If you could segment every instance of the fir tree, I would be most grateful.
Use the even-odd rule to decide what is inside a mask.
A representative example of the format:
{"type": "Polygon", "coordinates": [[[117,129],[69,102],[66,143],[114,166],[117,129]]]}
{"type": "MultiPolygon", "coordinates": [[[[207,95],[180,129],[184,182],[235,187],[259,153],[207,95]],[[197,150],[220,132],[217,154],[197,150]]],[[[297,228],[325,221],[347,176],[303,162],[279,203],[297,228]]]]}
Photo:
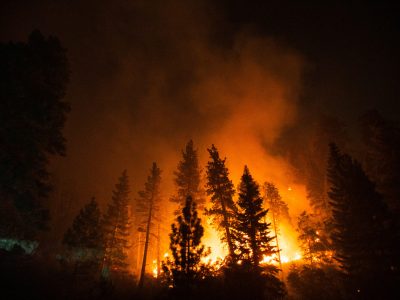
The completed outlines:
{"type": "Polygon", "coordinates": [[[63,240],[63,244],[67,246],[68,250],[67,254],[69,259],[74,263],[71,285],[68,290],[67,294],[73,293],[77,275],[94,275],[98,274],[101,264],[101,260],[103,256],[103,233],[101,221],[101,214],[95,198],[92,198],[90,202],[84,206],[74,220],[72,226],[65,232],[63,240]]]}
{"type": "Polygon", "coordinates": [[[199,168],[197,150],[194,149],[193,141],[191,140],[187,143],[185,151],[182,151],[183,158],[179,163],[177,169],[174,173],[175,177],[176,192],[174,196],[172,196],[170,200],[173,202],[178,203],[179,207],[176,213],[179,213],[181,209],[185,204],[187,196],[191,196],[194,202],[196,202],[197,206],[201,209],[203,208],[205,201],[204,192],[201,187],[201,171],[199,168]]]}
{"type": "Polygon", "coordinates": [[[320,117],[309,127],[302,126],[294,128],[286,132],[286,136],[283,136],[280,141],[282,147],[286,148],[286,155],[293,166],[298,178],[305,183],[308,198],[315,214],[324,219],[329,219],[331,214],[330,210],[329,199],[327,193],[329,189],[326,173],[326,169],[329,155],[328,143],[334,142],[342,147],[346,146],[348,139],[345,126],[340,121],[333,117],[325,115],[320,117]]]}
{"type": "Polygon", "coordinates": [[[376,110],[372,110],[365,113],[361,118],[363,142],[364,142],[363,161],[367,173],[376,184],[379,192],[384,196],[384,200],[393,211],[399,216],[400,214],[400,129],[398,124],[385,120],[376,110]]]}
{"type": "Polygon", "coordinates": [[[278,258],[281,269],[282,267],[281,258],[280,256],[279,239],[278,235],[280,226],[283,221],[285,221],[290,224],[290,218],[287,204],[283,201],[280,195],[278,190],[273,183],[266,182],[264,186],[265,190],[265,202],[269,210],[275,236],[275,240],[278,253],[278,258]]]}
{"type": "Polygon", "coordinates": [[[68,246],[74,248],[93,249],[98,250],[102,248],[103,244],[103,235],[101,223],[101,214],[96,200],[93,197],[90,202],[84,206],[74,220],[72,227],[68,229],[64,236],[63,243],[68,246]]]}
{"type": "Polygon", "coordinates": [[[164,273],[169,276],[173,286],[177,288],[189,288],[191,287],[202,278],[203,270],[204,267],[201,263],[201,259],[204,254],[204,247],[201,242],[204,231],[200,218],[198,218],[196,203],[192,200],[191,196],[187,196],[185,205],[175,223],[171,225],[172,230],[170,237],[170,249],[174,260],[163,264],[164,273]]]}
{"type": "Polygon", "coordinates": [[[127,268],[127,256],[126,251],[129,247],[127,239],[129,235],[130,224],[129,215],[129,186],[127,173],[125,169],[122,174],[117,183],[113,192],[112,200],[108,207],[108,210],[103,220],[104,228],[104,252],[103,268],[102,272],[104,277],[108,276],[109,271],[114,271],[125,272],[127,268]]]}
{"type": "Polygon", "coordinates": [[[151,169],[150,174],[147,179],[144,190],[139,192],[139,198],[137,204],[138,204],[137,211],[145,219],[146,225],[146,234],[144,250],[141,270],[139,282],[139,288],[142,288],[144,281],[146,263],[149,245],[152,221],[155,215],[159,209],[160,195],[161,171],[154,162],[151,169]]]}
{"type": "Polygon", "coordinates": [[[279,191],[273,183],[266,182],[264,186],[265,190],[265,202],[269,210],[269,211],[276,223],[276,227],[279,228],[279,224],[283,222],[291,223],[288,206],[286,202],[283,201],[279,191]]]}
{"type": "Polygon", "coordinates": [[[326,236],[323,224],[319,221],[318,221],[316,216],[303,211],[298,218],[297,228],[298,234],[299,232],[298,240],[303,253],[303,258],[311,265],[322,262],[330,262],[330,256],[327,252],[331,249],[328,237],[326,236]]]}
{"type": "Polygon", "coordinates": [[[37,30],[30,33],[28,43],[0,43],[0,183],[0,236],[28,239],[35,238],[38,230],[42,230],[47,228],[49,217],[49,211],[43,205],[52,188],[48,167],[50,158],[56,156],[64,156],[66,151],[65,139],[62,132],[69,108],[69,104],[63,100],[69,77],[69,69],[65,50],[56,37],[45,37],[37,30]]]}
{"type": "Polygon", "coordinates": [[[212,145],[211,149],[207,149],[210,155],[210,160],[207,165],[207,179],[206,190],[207,194],[211,196],[212,207],[206,212],[213,217],[213,223],[217,225],[219,229],[224,231],[226,241],[228,245],[230,255],[232,259],[234,255],[234,245],[232,241],[230,230],[231,226],[231,221],[234,216],[236,209],[235,205],[233,201],[234,189],[232,181],[229,178],[229,172],[225,164],[226,158],[222,159],[220,157],[218,151],[214,145],[212,145]]]}
{"type": "Polygon", "coordinates": [[[233,223],[232,234],[235,245],[238,262],[226,265],[223,269],[224,278],[227,289],[227,298],[232,299],[283,299],[287,293],[284,284],[277,278],[278,268],[272,265],[259,264],[264,256],[269,256],[277,252],[271,244],[274,237],[270,237],[270,224],[266,222],[267,211],[262,206],[263,200],[260,195],[259,187],[252,177],[246,165],[238,188],[239,198],[237,204],[238,208],[235,219],[233,223]]]}
{"type": "Polygon", "coordinates": [[[238,190],[239,190],[238,210],[234,224],[233,235],[237,248],[238,255],[240,259],[255,266],[258,266],[264,255],[268,256],[276,252],[271,245],[271,241],[275,238],[270,236],[270,224],[265,221],[268,210],[264,210],[262,207],[263,200],[260,195],[258,183],[256,183],[251,175],[247,166],[245,166],[244,170],[238,190]]]}
{"type": "Polygon", "coordinates": [[[386,207],[380,194],[375,191],[374,185],[365,174],[359,163],[346,154],[342,154],[335,145],[331,143],[328,173],[328,177],[331,187],[329,194],[331,201],[333,226],[332,239],[334,248],[336,252],[335,256],[348,278],[348,287],[351,294],[361,293],[362,297],[382,298],[394,291],[390,289],[393,281],[394,271],[398,268],[393,257],[393,250],[391,246],[391,239],[385,227],[386,221],[386,207]]]}

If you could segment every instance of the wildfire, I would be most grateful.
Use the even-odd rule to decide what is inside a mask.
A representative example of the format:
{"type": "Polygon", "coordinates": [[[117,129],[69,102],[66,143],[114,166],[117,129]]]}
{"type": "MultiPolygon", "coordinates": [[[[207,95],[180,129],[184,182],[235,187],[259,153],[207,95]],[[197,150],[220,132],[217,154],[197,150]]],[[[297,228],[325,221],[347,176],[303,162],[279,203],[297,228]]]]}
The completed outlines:
{"type": "Polygon", "coordinates": [[[228,255],[228,251],[227,249],[221,240],[221,239],[218,233],[211,223],[211,220],[208,220],[205,224],[205,232],[204,243],[206,246],[210,251],[206,257],[202,259],[203,263],[216,264],[221,261],[228,255]]]}
{"type": "Polygon", "coordinates": [[[155,279],[156,278],[158,277],[158,269],[157,260],[153,260],[152,265],[153,263],[152,274],[155,279]]]}
{"type": "MultiPolygon", "coordinates": [[[[286,227],[281,227],[281,234],[278,234],[279,241],[280,245],[280,259],[282,264],[283,264],[302,259],[301,253],[299,247],[298,249],[296,234],[290,228],[286,227]]],[[[206,235],[204,241],[205,245],[210,248],[211,251],[208,256],[202,259],[203,263],[209,263],[214,265],[218,265],[220,261],[224,259],[228,253],[226,246],[223,243],[218,235],[217,231],[207,222],[208,226],[206,228],[206,235]]],[[[260,264],[272,264],[279,265],[279,257],[277,253],[269,256],[264,256],[260,264]]]]}
{"type": "MultiPolygon", "coordinates": [[[[275,254],[268,256],[264,255],[262,261],[259,263],[264,264],[275,264],[275,265],[279,264],[279,258],[277,254],[275,254]]],[[[282,265],[283,264],[299,260],[303,257],[298,253],[293,254],[295,255],[288,257],[290,256],[282,255],[280,257],[282,265]]]]}
{"type": "MultiPolygon", "coordinates": [[[[260,262],[260,264],[272,264],[279,267],[283,264],[286,264],[303,259],[300,248],[298,247],[297,234],[292,224],[284,222],[280,224],[278,233],[279,247],[279,252],[269,256],[264,256],[260,262]]],[[[221,234],[217,231],[212,223],[212,219],[205,215],[200,216],[203,220],[204,232],[204,236],[202,241],[206,248],[205,252],[207,255],[202,258],[202,263],[211,265],[217,269],[221,266],[223,261],[228,254],[228,249],[226,244],[221,239],[221,234]]],[[[151,264],[151,275],[156,279],[162,271],[158,269],[157,260],[153,260],[151,264]]],[[[161,260],[167,260],[170,255],[167,251],[161,255],[161,260]]],[[[292,187],[286,187],[287,191],[291,193],[290,195],[294,195],[295,189],[292,187]]],[[[271,227],[271,236],[275,236],[275,233],[271,227]]],[[[276,243],[276,238],[271,243],[276,243]]],[[[302,198],[300,194],[296,198],[302,198]]],[[[237,261],[238,265],[243,262],[237,261]]],[[[275,245],[276,249],[278,248],[276,244],[275,245]]]]}

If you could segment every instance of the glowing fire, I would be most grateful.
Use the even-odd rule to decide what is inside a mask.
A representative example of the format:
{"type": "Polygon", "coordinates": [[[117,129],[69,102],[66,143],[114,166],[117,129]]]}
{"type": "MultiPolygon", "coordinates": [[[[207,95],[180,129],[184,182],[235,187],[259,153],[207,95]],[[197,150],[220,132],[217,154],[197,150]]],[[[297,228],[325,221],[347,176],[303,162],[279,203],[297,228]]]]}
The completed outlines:
{"type": "Polygon", "coordinates": [[[152,274],[154,278],[157,278],[158,276],[158,271],[157,260],[153,260],[152,264],[153,262],[153,265],[152,274]]]}
{"type": "MultiPolygon", "coordinates": [[[[280,248],[281,249],[280,254],[281,263],[283,264],[302,259],[301,252],[297,245],[297,240],[296,235],[292,229],[288,228],[282,226],[281,230],[281,234],[278,235],[280,248]]],[[[206,226],[206,235],[204,239],[204,243],[206,246],[211,248],[211,253],[206,257],[201,260],[205,263],[216,264],[220,261],[224,259],[228,253],[227,248],[221,240],[216,230],[211,226],[206,226]]],[[[274,264],[279,265],[279,259],[278,254],[274,254],[270,256],[264,256],[260,264],[274,264]]]]}
{"type": "MultiPolygon", "coordinates": [[[[272,264],[278,266],[292,262],[297,261],[302,259],[301,251],[298,245],[297,234],[291,223],[283,223],[279,225],[278,236],[280,252],[269,256],[263,256],[260,264],[272,264]]],[[[202,242],[205,246],[207,252],[207,256],[201,259],[203,263],[212,265],[217,269],[221,266],[223,261],[228,254],[228,248],[225,242],[221,241],[221,233],[217,231],[212,223],[212,219],[208,216],[201,214],[202,224],[204,227],[204,234],[202,242]],[[208,247],[211,252],[208,252],[208,247]]],[[[283,198],[287,200],[289,204],[302,202],[304,198],[299,187],[297,186],[285,186],[286,194],[281,188],[283,198]]],[[[153,260],[149,272],[151,269],[151,275],[156,279],[163,270],[158,270],[158,265],[157,260],[153,260]]],[[[162,255],[161,260],[167,260],[169,257],[169,253],[167,252],[162,255]]],[[[294,214],[292,209],[291,211],[295,216],[301,209],[295,209],[294,214]]],[[[270,226],[271,236],[275,236],[272,226],[270,226]]],[[[275,246],[276,241],[275,239],[271,243],[275,246]]],[[[240,264],[243,262],[239,261],[236,263],[240,264]]]]}
{"type": "Polygon", "coordinates": [[[202,259],[203,263],[217,264],[218,262],[222,260],[227,256],[228,252],[227,248],[221,240],[221,239],[216,229],[212,226],[210,218],[205,224],[205,235],[203,240],[206,247],[210,248],[210,253],[206,257],[202,259]]]}
{"type": "MultiPolygon", "coordinates": [[[[158,264],[156,259],[152,261],[152,266],[153,264],[152,271],[152,275],[154,278],[158,278],[159,274],[163,272],[162,269],[158,270],[158,264]]],[[[169,255],[167,251],[165,254],[164,252],[163,258],[166,259],[170,256],[169,255]]]]}

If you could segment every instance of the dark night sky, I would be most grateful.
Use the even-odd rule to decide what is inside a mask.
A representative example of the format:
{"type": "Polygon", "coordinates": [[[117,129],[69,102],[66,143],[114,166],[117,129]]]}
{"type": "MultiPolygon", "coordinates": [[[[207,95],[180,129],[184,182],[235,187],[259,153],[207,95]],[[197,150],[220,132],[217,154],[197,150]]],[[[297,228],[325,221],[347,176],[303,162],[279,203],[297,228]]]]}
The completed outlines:
{"type": "MultiPolygon", "coordinates": [[[[329,1],[319,4],[296,3],[296,1],[259,1],[225,0],[221,1],[202,1],[208,14],[219,19],[216,26],[223,22],[223,29],[213,29],[220,41],[233,35],[245,26],[250,27],[259,34],[274,38],[282,44],[294,49],[304,56],[307,62],[305,81],[304,101],[311,102],[312,109],[330,111],[346,119],[360,113],[366,108],[376,107],[390,117],[397,118],[399,113],[399,94],[398,79],[400,44],[400,15],[399,5],[389,3],[394,1],[350,1],[329,1]]],[[[41,25],[43,31],[62,37],[65,26],[70,26],[71,31],[87,31],[87,25],[98,21],[95,15],[99,1],[5,1],[3,3],[0,40],[23,39],[29,30],[41,25]],[[75,10],[77,19],[57,19],[53,14],[61,13],[56,8],[77,6],[69,10],[75,10]],[[60,25],[63,21],[64,28],[60,30],[60,25]],[[87,19],[82,21],[84,15],[87,19]],[[82,2],[87,4],[76,4],[82,2]]],[[[153,3],[153,7],[162,6],[163,1],[147,1],[153,3]]],[[[116,6],[126,2],[139,3],[143,1],[120,1],[116,6]]],[[[111,32],[113,24],[109,23],[106,30],[111,32]]],[[[104,32],[93,30],[92,34],[104,34],[104,32]]],[[[63,43],[70,49],[76,45],[63,43]]],[[[186,1],[175,1],[178,6],[186,1]]],[[[89,33],[74,32],[80,35],[89,33]]],[[[72,43],[80,41],[77,37],[72,43]]],[[[128,14],[121,18],[130,18],[128,14]]]]}
{"type": "MultiPolygon", "coordinates": [[[[238,122],[235,106],[248,108],[244,100],[230,100],[243,94],[243,99],[254,96],[253,87],[259,84],[260,92],[255,96],[280,95],[271,82],[283,87],[283,104],[277,106],[269,100],[257,103],[262,108],[278,108],[280,117],[269,122],[273,125],[264,130],[262,123],[251,123],[248,127],[258,129],[257,135],[274,139],[277,135],[269,133],[286,125],[295,126],[322,113],[332,114],[351,124],[367,109],[376,107],[387,117],[397,120],[400,115],[398,75],[400,46],[399,41],[400,21],[398,8],[383,1],[356,1],[351,4],[321,4],[317,5],[276,1],[170,1],[120,0],[116,1],[68,0],[11,1],[3,0],[0,5],[0,41],[19,40],[24,41],[32,30],[37,28],[47,35],[57,35],[67,49],[72,71],[67,99],[72,105],[65,131],[68,141],[68,156],[60,166],[61,173],[76,168],[70,179],[77,190],[86,189],[84,197],[110,190],[119,172],[124,168],[140,170],[135,182],[142,182],[152,159],[160,160],[160,164],[170,167],[169,174],[179,155],[178,151],[188,139],[193,137],[202,148],[214,141],[204,132],[238,122]],[[297,108],[297,118],[283,117],[291,112],[293,102],[297,108]],[[247,81],[242,90],[234,90],[242,78],[247,81]],[[258,79],[254,74],[261,74],[262,80],[258,79]],[[214,99],[212,91],[220,95],[214,99]],[[261,67],[253,66],[255,60],[261,67]],[[301,68],[301,77],[296,73],[301,68]]],[[[227,126],[230,133],[235,126],[227,126]]]]}
{"type": "Polygon", "coordinates": [[[244,23],[254,24],[258,30],[264,34],[273,36],[301,52],[306,58],[309,63],[308,76],[306,80],[305,101],[312,101],[312,107],[318,110],[324,110],[340,116],[346,119],[360,113],[363,109],[376,107],[385,114],[393,118],[399,118],[399,86],[400,18],[398,5],[390,5],[384,1],[349,1],[353,4],[340,4],[338,0],[335,5],[322,4],[299,4],[282,5],[282,1],[275,1],[271,4],[266,1],[256,1],[249,5],[245,5],[246,1],[229,1],[230,20],[237,25],[244,23]]]}

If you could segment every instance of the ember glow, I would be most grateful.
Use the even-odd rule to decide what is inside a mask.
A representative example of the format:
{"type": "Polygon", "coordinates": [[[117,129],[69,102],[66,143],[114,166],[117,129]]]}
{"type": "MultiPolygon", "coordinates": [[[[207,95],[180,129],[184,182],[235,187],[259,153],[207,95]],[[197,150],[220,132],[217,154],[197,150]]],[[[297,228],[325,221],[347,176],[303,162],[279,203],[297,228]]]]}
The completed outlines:
{"type": "MultiPolygon", "coordinates": [[[[293,225],[284,223],[279,228],[278,238],[280,255],[276,254],[269,256],[264,256],[261,262],[263,264],[272,264],[277,265],[290,263],[294,261],[298,261],[302,259],[301,250],[299,247],[297,239],[297,233],[293,225]]],[[[204,217],[207,221],[205,224],[205,236],[203,240],[206,247],[210,248],[211,252],[202,262],[214,264],[222,260],[227,256],[228,252],[227,246],[221,239],[220,233],[218,233],[209,219],[205,215],[204,217]]],[[[287,192],[282,193],[290,205],[296,201],[297,203],[293,211],[296,213],[302,209],[306,209],[307,205],[302,206],[301,203],[306,203],[304,192],[304,187],[300,186],[296,186],[301,191],[296,193],[294,188],[291,187],[287,188],[287,192]]],[[[276,234],[271,228],[271,235],[275,236],[276,234]]],[[[276,241],[274,238],[272,243],[276,248],[276,241]]],[[[293,219],[295,222],[297,215],[293,214],[293,219]]]]}

